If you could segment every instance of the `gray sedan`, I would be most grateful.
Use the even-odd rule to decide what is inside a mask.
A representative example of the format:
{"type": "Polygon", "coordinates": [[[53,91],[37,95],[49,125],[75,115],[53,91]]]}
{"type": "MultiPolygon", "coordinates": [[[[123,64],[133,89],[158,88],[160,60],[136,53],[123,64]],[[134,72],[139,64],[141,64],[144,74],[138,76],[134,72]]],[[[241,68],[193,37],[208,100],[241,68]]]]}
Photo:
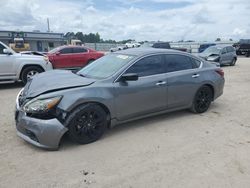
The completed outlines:
{"type": "Polygon", "coordinates": [[[72,140],[81,144],[85,144],[93,142],[97,140],[102,136],[106,129],[118,124],[158,114],[184,109],[189,109],[195,113],[204,113],[209,107],[211,102],[222,95],[224,86],[224,72],[219,68],[199,58],[187,53],[171,50],[148,48],[136,48],[110,54],[98,59],[75,74],[71,72],[67,71],[58,70],[46,72],[35,76],[30,79],[22,91],[18,94],[16,102],[16,112],[15,114],[17,133],[23,139],[35,145],[43,148],[54,149],[58,148],[61,137],[67,132],[72,140]]]}

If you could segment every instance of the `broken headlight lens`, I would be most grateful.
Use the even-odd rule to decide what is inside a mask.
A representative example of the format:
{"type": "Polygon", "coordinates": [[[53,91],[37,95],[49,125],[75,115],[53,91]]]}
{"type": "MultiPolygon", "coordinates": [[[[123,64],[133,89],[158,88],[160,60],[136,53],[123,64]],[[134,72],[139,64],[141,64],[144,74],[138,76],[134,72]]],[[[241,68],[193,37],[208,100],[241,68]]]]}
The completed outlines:
{"type": "Polygon", "coordinates": [[[29,113],[45,113],[49,111],[55,107],[60,101],[62,97],[63,96],[57,96],[59,97],[55,97],[43,99],[34,99],[26,103],[22,108],[24,112],[29,113]]]}

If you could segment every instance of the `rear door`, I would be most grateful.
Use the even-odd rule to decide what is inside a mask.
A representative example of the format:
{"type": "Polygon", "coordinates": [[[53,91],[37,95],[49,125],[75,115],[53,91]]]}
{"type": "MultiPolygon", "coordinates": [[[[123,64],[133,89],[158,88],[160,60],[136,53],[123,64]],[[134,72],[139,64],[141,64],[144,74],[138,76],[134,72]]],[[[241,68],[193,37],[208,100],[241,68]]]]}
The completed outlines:
{"type": "Polygon", "coordinates": [[[190,57],[190,56],[175,54],[170,54],[165,56],[167,65],[167,73],[168,95],[167,104],[169,109],[180,108],[189,106],[192,102],[194,96],[199,86],[199,84],[201,80],[200,78],[201,74],[198,67],[200,66],[201,62],[198,60],[190,57]]]}
{"type": "Polygon", "coordinates": [[[115,84],[115,89],[117,96],[115,100],[117,115],[118,120],[125,120],[143,115],[154,112],[160,111],[166,109],[167,89],[166,82],[167,84],[166,75],[166,68],[163,55],[152,55],[141,59],[131,66],[125,73],[135,73],[139,75],[139,79],[137,81],[117,82],[115,84]]]}
{"type": "Polygon", "coordinates": [[[235,56],[235,51],[233,47],[230,46],[226,47],[226,49],[228,54],[229,60],[228,59],[229,62],[227,63],[231,63],[233,60],[235,56]]]}
{"type": "Polygon", "coordinates": [[[221,54],[221,64],[225,64],[230,63],[230,53],[228,53],[226,47],[224,47],[223,49],[222,47],[221,54]]]}
{"type": "Polygon", "coordinates": [[[74,49],[73,47],[72,62],[72,66],[82,68],[80,67],[84,67],[88,62],[89,58],[89,54],[88,50],[82,47],[75,47],[74,49]]]}

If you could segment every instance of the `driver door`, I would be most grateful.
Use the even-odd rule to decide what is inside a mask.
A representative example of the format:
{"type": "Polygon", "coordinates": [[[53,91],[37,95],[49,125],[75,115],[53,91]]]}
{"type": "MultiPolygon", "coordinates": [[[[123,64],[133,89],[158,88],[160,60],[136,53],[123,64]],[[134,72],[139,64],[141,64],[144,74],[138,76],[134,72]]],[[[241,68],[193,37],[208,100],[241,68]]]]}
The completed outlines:
{"type": "Polygon", "coordinates": [[[12,79],[16,74],[13,67],[15,59],[14,59],[12,55],[8,54],[6,54],[2,51],[6,48],[1,44],[0,45],[0,78],[1,80],[8,79],[12,79]]]}
{"type": "Polygon", "coordinates": [[[117,81],[115,84],[115,90],[116,94],[115,101],[117,116],[117,120],[126,120],[151,113],[159,111],[166,109],[167,105],[167,91],[166,68],[165,63],[163,55],[153,55],[151,56],[145,57],[134,63],[131,67],[127,69],[124,74],[129,73],[135,73],[139,76],[138,80],[134,81],[117,81]]]}

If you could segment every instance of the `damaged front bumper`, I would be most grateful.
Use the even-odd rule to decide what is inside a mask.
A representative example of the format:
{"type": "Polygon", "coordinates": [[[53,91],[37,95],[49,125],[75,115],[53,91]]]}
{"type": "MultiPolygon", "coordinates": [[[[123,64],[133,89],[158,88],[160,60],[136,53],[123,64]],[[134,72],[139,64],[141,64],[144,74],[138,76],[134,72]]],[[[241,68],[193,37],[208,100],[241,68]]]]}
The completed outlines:
{"type": "Polygon", "coordinates": [[[47,149],[57,149],[59,145],[61,138],[68,129],[60,122],[55,118],[47,120],[39,119],[27,116],[27,114],[23,111],[21,109],[19,105],[19,96],[22,91],[18,94],[16,101],[16,105],[15,118],[16,123],[17,135],[26,141],[36,146],[47,149]]]}

